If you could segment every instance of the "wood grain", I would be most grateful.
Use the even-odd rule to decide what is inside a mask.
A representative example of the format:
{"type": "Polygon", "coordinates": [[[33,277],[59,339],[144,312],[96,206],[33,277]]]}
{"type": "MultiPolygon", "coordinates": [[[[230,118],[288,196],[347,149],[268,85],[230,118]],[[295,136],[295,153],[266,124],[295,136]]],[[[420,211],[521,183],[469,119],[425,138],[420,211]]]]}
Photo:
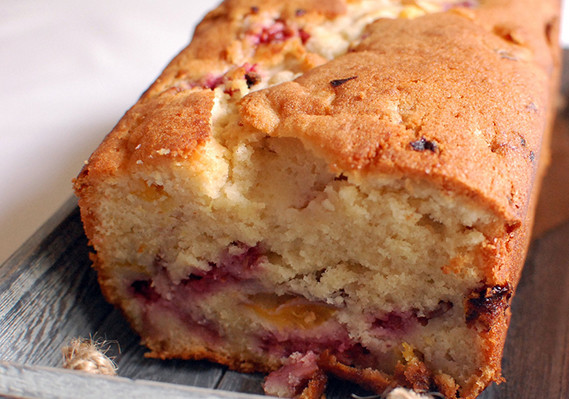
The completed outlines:
{"type": "MultiPolygon", "coordinates": [[[[170,397],[219,398],[228,397],[227,391],[260,394],[263,375],[243,375],[208,362],[162,361],[144,358],[144,349],[119,312],[106,303],[100,293],[95,274],[90,267],[87,242],[83,232],[75,199],[71,199],[0,268],[0,396],[37,398],[104,397],[170,397]],[[105,378],[88,376],[57,369],[62,363],[61,348],[73,338],[91,336],[111,340],[111,354],[116,358],[121,378],[105,378]],[[93,396],[93,386],[98,392],[93,396]]],[[[533,242],[512,308],[513,316],[503,360],[503,371],[508,383],[490,386],[479,399],[569,399],[569,222],[558,218],[553,228],[533,242]]],[[[327,392],[328,399],[347,398],[351,393],[366,394],[357,387],[332,379],[327,392]]],[[[569,140],[569,113],[564,109],[557,119],[556,132],[558,139],[569,140]]],[[[545,192],[555,192],[555,185],[564,184],[569,187],[569,168],[560,168],[565,177],[546,180],[545,192]]],[[[569,213],[569,197],[554,203],[562,209],[552,214],[569,213]]],[[[569,73],[564,73],[564,88],[569,90],[569,73]]]]}
{"type": "Polygon", "coordinates": [[[98,376],[93,376],[78,372],[49,368],[24,366],[0,361],[0,391],[3,397],[13,398],[76,399],[126,398],[149,399],[163,398],[174,399],[249,399],[262,398],[259,396],[218,390],[214,391],[209,389],[139,380],[134,380],[120,377],[98,376]]]}

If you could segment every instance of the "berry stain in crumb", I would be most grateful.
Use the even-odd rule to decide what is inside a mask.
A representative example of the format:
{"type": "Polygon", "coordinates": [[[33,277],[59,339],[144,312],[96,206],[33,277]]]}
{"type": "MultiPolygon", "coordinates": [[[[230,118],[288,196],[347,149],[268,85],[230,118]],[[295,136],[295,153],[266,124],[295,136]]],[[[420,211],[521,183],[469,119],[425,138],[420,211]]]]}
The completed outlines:
{"type": "Polygon", "coordinates": [[[285,41],[289,39],[294,36],[295,32],[288,26],[284,20],[280,19],[276,19],[272,25],[263,28],[261,32],[257,34],[254,40],[256,45],[263,44],[280,43],[285,41]]]}
{"type": "Polygon", "coordinates": [[[311,37],[309,33],[304,30],[305,29],[300,28],[298,31],[299,36],[303,45],[305,45],[311,37]]]}
{"type": "Polygon", "coordinates": [[[148,302],[155,302],[159,300],[160,296],[153,287],[150,280],[136,280],[131,284],[131,288],[133,291],[134,295],[138,296],[142,298],[148,302]]]}

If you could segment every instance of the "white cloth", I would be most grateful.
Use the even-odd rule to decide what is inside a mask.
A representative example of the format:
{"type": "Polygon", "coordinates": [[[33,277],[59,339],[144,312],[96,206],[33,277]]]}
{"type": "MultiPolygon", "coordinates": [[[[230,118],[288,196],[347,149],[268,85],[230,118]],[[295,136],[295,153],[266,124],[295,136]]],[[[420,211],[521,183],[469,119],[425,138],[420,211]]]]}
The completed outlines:
{"type": "MultiPolygon", "coordinates": [[[[71,180],[78,172],[83,162],[127,109],[153,80],[166,64],[189,40],[196,24],[208,10],[214,7],[220,0],[101,0],[94,2],[63,0],[3,0],[0,15],[0,261],[4,260],[72,195],[71,180]]],[[[563,44],[569,44],[569,29],[563,29],[563,44]]]]}

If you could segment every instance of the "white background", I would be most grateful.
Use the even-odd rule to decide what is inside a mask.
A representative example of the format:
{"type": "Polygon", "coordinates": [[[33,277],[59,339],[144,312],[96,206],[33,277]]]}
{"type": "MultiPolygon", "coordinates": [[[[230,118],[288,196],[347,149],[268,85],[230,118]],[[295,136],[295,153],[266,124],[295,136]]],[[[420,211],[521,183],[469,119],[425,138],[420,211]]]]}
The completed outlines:
{"type": "MultiPolygon", "coordinates": [[[[90,154],[123,114],[156,77],[170,59],[188,43],[195,25],[219,0],[106,0],[91,2],[68,0],[3,0],[0,9],[0,263],[4,260],[72,195],[71,181],[90,154]]],[[[563,46],[569,46],[569,23],[562,27],[563,46]]],[[[569,21],[569,10],[563,10],[564,20],[569,21]]]]}

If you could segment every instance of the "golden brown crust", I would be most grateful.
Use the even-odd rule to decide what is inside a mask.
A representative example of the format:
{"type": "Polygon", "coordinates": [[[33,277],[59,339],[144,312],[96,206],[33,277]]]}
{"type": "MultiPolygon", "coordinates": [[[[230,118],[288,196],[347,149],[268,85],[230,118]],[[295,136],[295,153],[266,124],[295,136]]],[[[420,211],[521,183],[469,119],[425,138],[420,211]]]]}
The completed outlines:
{"type": "MultiPolygon", "coordinates": [[[[541,139],[549,107],[548,79],[557,58],[554,51],[555,7],[549,1],[547,5],[494,0],[484,2],[478,10],[440,14],[409,20],[380,20],[368,27],[367,38],[349,53],[289,83],[251,94],[244,99],[241,109],[243,121],[271,135],[299,137],[338,168],[366,172],[395,173],[427,179],[443,188],[466,192],[477,200],[488,204],[515,225],[524,219],[535,171],[534,160],[539,158],[541,139]],[[435,150],[416,151],[424,138],[435,150]],[[330,81],[359,76],[335,88],[330,81]],[[513,21],[506,16],[517,15],[513,21]]],[[[174,116],[179,103],[175,97],[167,110],[162,92],[179,80],[199,79],[216,70],[223,71],[240,60],[231,53],[238,42],[241,56],[246,56],[247,38],[243,37],[241,24],[245,15],[256,8],[282,13],[283,18],[302,19],[314,24],[323,16],[330,18],[345,12],[346,3],[339,0],[324,2],[290,2],[271,2],[258,6],[254,1],[234,0],[223,4],[209,14],[196,30],[196,38],[168,67],[135,107],[127,113],[89,162],[76,185],[78,192],[89,169],[90,181],[101,175],[116,173],[123,158],[135,156],[133,146],[125,146],[125,137],[132,135],[131,144],[139,136],[137,115],[149,115],[166,129],[146,129],[145,147],[188,157],[207,136],[211,104],[193,106],[193,124],[203,126],[196,129],[183,128],[186,134],[176,136],[184,143],[165,138],[184,121],[174,116]],[[307,10],[298,17],[297,9],[307,10]]],[[[210,90],[204,90],[201,95],[207,97],[212,95],[210,90]]]]}
{"type": "MultiPolygon", "coordinates": [[[[124,168],[128,159],[147,161],[153,150],[170,150],[162,155],[168,158],[175,156],[188,158],[210,134],[209,127],[214,95],[210,87],[199,87],[213,74],[222,74],[232,67],[240,67],[245,61],[253,63],[258,59],[266,62],[269,57],[278,60],[284,43],[268,46],[272,51],[255,53],[256,45],[252,43],[243,27],[243,21],[251,14],[258,12],[271,12],[294,27],[301,23],[316,23],[324,18],[333,18],[346,12],[345,0],[311,1],[296,0],[285,2],[275,0],[265,1],[261,4],[252,0],[232,0],[225,2],[206,16],[196,29],[194,39],[181,53],[177,55],[135,105],[129,110],[90,158],[75,182],[75,190],[80,198],[85,197],[81,193],[84,187],[96,182],[103,177],[130,172],[124,168]],[[194,89],[189,92],[175,87],[176,82],[197,83],[194,89]],[[137,138],[143,139],[145,150],[142,159],[137,151],[137,138]]],[[[304,67],[309,68],[321,62],[316,55],[307,56],[299,38],[286,43],[298,57],[303,59],[304,67]]]]}
{"type": "MultiPolygon", "coordinates": [[[[376,393],[382,394],[398,386],[406,387],[414,390],[418,392],[438,392],[442,394],[447,398],[456,398],[458,393],[458,386],[452,378],[445,374],[435,374],[421,361],[413,356],[404,363],[399,362],[395,369],[393,376],[389,376],[377,370],[369,368],[362,369],[353,367],[342,363],[334,356],[325,351],[320,357],[319,364],[322,369],[342,379],[351,381],[376,393]]],[[[478,394],[471,392],[463,392],[464,398],[468,398],[473,394],[478,394]]]]}
{"type": "Polygon", "coordinates": [[[327,381],[328,380],[327,376],[323,371],[319,369],[314,376],[309,382],[308,385],[302,392],[299,396],[299,399],[316,399],[325,398],[324,394],[325,392],[327,381]]]}
{"type": "Polygon", "coordinates": [[[342,379],[354,382],[374,392],[382,393],[393,384],[393,379],[389,376],[381,371],[369,368],[360,369],[348,366],[342,363],[333,355],[326,351],[320,356],[319,365],[323,370],[332,374],[342,379]]]}
{"type": "Polygon", "coordinates": [[[548,107],[547,74],[530,62],[522,61],[523,52],[461,15],[447,13],[426,16],[415,20],[378,20],[367,29],[367,38],[351,52],[305,74],[295,81],[251,94],[244,99],[241,110],[244,122],[273,136],[299,137],[341,170],[387,173],[426,178],[442,186],[467,192],[478,200],[485,202],[512,221],[522,219],[534,173],[533,159],[539,156],[545,111],[548,107]],[[412,146],[423,138],[437,147],[417,152],[412,146]],[[351,77],[358,77],[336,87],[330,82],[351,77]],[[520,59],[510,60],[519,52],[520,59]]]}
{"type": "MultiPolygon", "coordinates": [[[[481,202],[486,202],[515,225],[523,220],[535,172],[534,161],[539,157],[541,140],[549,105],[548,81],[553,70],[552,55],[550,49],[556,9],[550,5],[494,0],[485,2],[475,11],[438,14],[411,20],[379,20],[368,28],[367,38],[349,53],[289,83],[251,94],[244,99],[241,109],[243,121],[271,135],[298,137],[328,159],[330,164],[344,170],[404,174],[427,179],[445,188],[464,191],[481,202]],[[412,146],[423,138],[435,144],[436,150],[415,151],[412,146]],[[331,87],[330,81],[355,76],[359,77],[337,87],[331,87]],[[517,16],[513,22],[507,18],[512,14],[517,16]]],[[[196,30],[195,39],[168,67],[136,106],[124,118],[103,145],[105,152],[117,147],[117,153],[132,153],[134,149],[122,147],[121,139],[130,134],[137,123],[132,113],[146,103],[143,111],[167,126],[181,121],[170,119],[177,106],[174,100],[171,112],[152,112],[155,97],[177,80],[202,78],[212,71],[224,69],[240,60],[230,54],[238,42],[243,56],[247,45],[241,26],[244,16],[256,9],[271,10],[283,18],[306,18],[314,24],[321,15],[329,18],[344,13],[346,5],[342,0],[323,2],[264,2],[261,7],[253,1],[233,0],[226,2],[208,15],[196,30]],[[298,16],[297,10],[305,10],[309,15],[298,16]]],[[[174,139],[163,142],[164,130],[147,130],[146,141],[177,154],[186,151],[186,157],[206,138],[202,129],[180,137],[187,142],[181,146],[174,139]]],[[[209,124],[209,114],[199,105],[195,110],[203,125],[209,124]]],[[[90,170],[111,169],[106,166],[91,161],[90,170]]]]}
{"type": "Polygon", "coordinates": [[[209,137],[211,130],[209,120],[213,106],[214,94],[210,91],[168,91],[147,101],[138,103],[127,112],[117,126],[94,153],[89,160],[88,168],[84,168],[79,178],[84,174],[88,173],[91,178],[99,178],[92,173],[99,173],[103,176],[111,175],[119,169],[129,167],[136,167],[138,161],[154,163],[163,155],[168,155],[172,157],[184,157],[192,154],[199,145],[209,137]]]}
{"type": "Polygon", "coordinates": [[[188,157],[210,136],[209,116],[213,107],[213,93],[205,91],[195,92],[174,92],[164,93],[145,102],[141,102],[132,107],[92,155],[75,181],[75,191],[79,199],[79,205],[82,210],[82,219],[87,237],[92,241],[96,236],[94,228],[98,222],[95,215],[91,211],[96,207],[91,202],[96,196],[97,187],[96,182],[138,169],[145,165],[155,165],[173,157],[188,157]]]}

